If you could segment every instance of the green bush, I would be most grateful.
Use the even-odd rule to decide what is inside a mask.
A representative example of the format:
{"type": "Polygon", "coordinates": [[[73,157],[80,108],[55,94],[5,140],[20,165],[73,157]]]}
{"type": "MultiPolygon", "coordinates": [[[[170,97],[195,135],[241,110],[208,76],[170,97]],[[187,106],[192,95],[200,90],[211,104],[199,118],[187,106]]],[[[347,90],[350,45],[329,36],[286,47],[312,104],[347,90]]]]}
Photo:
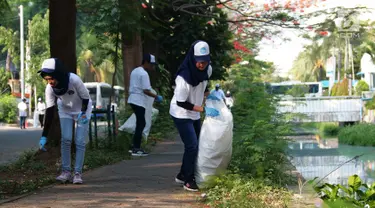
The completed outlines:
{"type": "Polygon", "coordinates": [[[326,183],[322,185],[315,185],[314,189],[318,195],[325,203],[323,207],[334,207],[347,208],[374,207],[375,205],[374,195],[375,191],[375,183],[370,186],[365,183],[358,175],[353,175],[348,178],[348,185],[344,186],[339,184],[332,184],[326,183]]]}
{"type": "Polygon", "coordinates": [[[320,133],[324,135],[325,136],[337,136],[340,130],[340,126],[339,128],[338,124],[332,123],[322,123],[321,125],[320,123],[319,129],[320,133]]]}
{"type": "Polygon", "coordinates": [[[361,80],[357,83],[357,84],[355,88],[356,95],[361,96],[363,91],[367,91],[369,90],[369,86],[365,81],[361,80]]]}
{"type": "Polygon", "coordinates": [[[17,117],[17,102],[15,98],[13,96],[9,95],[5,95],[0,98],[0,122],[2,122],[11,123],[15,121],[17,117]]]}
{"type": "Polygon", "coordinates": [[[346,127],[340,130],[338,137],[340,143],[352,145],[367,146],[375,146],[375,125],[371,124],[359,124],[347,127],[346,127]]]}
{"type": "Polygon", "coordinates": [[[232,111],[234,123],[233,148],[232,160],[229,169],[235,173],[242,175],[249,175],[254,178],[258,178],[277,183],[286,178],[284,166],[288,161],[284,152],[286,145],[286,140],[281,139],[281,135],[285,135],[288,128],[280,116],[276,114],[276,101],[274,97],[266,92],[265,86],[257,84],[261,81],[257,73],[262,72],[262,62],[255,60],[251,57],[248,65],[236,65],[231,69],[232,71],[228,80],[234,81],[233,89],[229,90],[237,93],[233,95],[236,101],[232,111]]]}
{"type": "Polygon", "coordinates": [[[348,79],[344,78],[346,79],[344,79],[339,83],[334,84],[334,86],[332,88],[331,95],[334,96],[348,96],[349,94],[349,83],[348,79]]]}

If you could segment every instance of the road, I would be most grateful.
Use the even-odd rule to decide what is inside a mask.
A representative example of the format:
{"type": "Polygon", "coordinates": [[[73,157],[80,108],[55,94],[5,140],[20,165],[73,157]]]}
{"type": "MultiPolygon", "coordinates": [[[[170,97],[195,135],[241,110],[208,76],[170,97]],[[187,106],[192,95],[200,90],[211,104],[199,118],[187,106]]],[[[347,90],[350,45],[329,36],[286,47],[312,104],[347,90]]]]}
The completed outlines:
{"type": "Polygon", "coordinates": [[[38,144],[41,134],[41,128],[37,128],[21,129],[14,127],[0,127],[0,165],[8,163],[16,160],[23,152],[32,148],[38,148],[38,144]]]}

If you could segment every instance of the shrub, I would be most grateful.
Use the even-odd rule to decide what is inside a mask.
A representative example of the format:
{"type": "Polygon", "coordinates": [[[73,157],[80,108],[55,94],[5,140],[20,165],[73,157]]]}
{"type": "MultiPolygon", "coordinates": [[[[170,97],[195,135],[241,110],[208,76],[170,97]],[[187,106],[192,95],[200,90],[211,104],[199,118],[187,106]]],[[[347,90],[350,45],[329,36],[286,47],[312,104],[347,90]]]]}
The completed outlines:
{"type": "Polygon", "coordinates": [[[339,142],[342,143],[351,145],[370,146],[375,146],[375,139],[374,141],[375,135],[375,126],[372,124],[358,124],[352,126],[346,127],[340,130],[338,137],[339,138],[339,142]]]}
{"type": "Polygon", "coordinates": [[[334,84],[334,87],[333,85],[331,95],[334,96],[348,96],[349,94],[349,83],[348,79],[344,78],[346,79],[344,79],[339,83],[334,84]]]}
{"type": "Polygon", "coordinates": [[[361,80],[357,83],[357,84],[355,88],[356,95],[361,96],[363,91],[367,91],[369,90],[369,86],[365,81],[361,80]]]}
{"type": "Polygon", "coordinates": [[[321,123],[319,129],[320,133],[324,135],[325,136],[337,136],[339,132],[340,128],[338,125],[339,124],[331,123],[321,123]]]}
{"type": "Polygon", "coordinates": [[[17,117],[17,103],[16,99],[13,96],[9,95],[5,95],[7,96],[2,96],[0,99],[0,121],[8,123],[11,123],[15,121],[17,117]]]}

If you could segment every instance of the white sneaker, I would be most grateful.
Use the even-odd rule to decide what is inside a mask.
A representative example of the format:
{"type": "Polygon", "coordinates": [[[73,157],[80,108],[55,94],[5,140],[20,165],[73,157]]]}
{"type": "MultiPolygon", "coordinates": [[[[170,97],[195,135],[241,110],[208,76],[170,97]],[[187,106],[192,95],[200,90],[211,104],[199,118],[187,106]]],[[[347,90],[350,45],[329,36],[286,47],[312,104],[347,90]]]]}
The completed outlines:
{"type": "Polygon", "coordinates": [[[68,171],[63,171],[57,178],[56,176],[56,180],[61,181],[62,183],[66,183],[64,182],[71,180],[71,173],[68,171]]]}
{"type": "Polygon", "coordinates": [[[139,149],[140,150],[133,150],[132,152],[132,156],[142,157],[150,155],[148,153],[143,150],[139,149]]]}
{"type": "Polygon", "coordinates": [[[73,184],[82,184],[83,182],[82,178],[82,174],[77,172],[76,172],[73,179],[73,184]]]}

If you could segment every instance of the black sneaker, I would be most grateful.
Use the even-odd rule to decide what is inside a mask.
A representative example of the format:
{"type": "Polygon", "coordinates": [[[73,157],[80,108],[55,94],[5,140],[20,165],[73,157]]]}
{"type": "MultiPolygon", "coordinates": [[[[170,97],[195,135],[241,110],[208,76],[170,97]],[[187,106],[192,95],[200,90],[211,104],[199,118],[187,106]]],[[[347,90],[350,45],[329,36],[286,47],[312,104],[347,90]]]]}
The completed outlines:
{"type": "Polygon", "coordinates": [[[141,149],[137,149],[139,150],[133,150],[132,152],[132,156],[143,157],[144,156],[148,156],[149,154],[143,150],[141,149]]]}
{"type": "Polygon", "coordinates": [[[185,179],[183,175],[181,174],[183,173],[178,173],[178,174],[175,178],[175,182],[179,184],[184,184],[185,183],[185,179]]]}
{"type": "Polygon", "coordinates": [[[183,188],[188,191],[197,192],[199,189],[195,181],[190,181],[192,182],[185,182],[183,188]]]}

